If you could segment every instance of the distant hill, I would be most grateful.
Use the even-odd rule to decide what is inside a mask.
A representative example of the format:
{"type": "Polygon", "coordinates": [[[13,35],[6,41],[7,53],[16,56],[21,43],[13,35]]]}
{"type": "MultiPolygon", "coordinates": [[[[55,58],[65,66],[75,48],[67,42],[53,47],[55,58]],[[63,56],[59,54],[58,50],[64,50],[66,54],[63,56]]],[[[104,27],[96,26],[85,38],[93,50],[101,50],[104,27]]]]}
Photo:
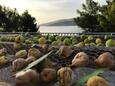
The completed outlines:
{"type": "Polygon", "coordinates": [[[39,25],[42,26],[76,26],[76,24],[73,18],[69,19],[63,19],[59,20],[46,23],[39,25]]]}

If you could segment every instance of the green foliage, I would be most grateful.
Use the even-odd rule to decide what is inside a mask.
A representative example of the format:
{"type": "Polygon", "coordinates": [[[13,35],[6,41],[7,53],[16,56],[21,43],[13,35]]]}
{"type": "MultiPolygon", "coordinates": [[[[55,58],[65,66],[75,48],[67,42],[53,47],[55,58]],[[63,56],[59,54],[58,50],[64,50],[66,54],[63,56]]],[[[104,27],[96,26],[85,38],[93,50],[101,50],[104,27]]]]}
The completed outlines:
{"type": "Polygon", "coordinates": [[[82,27],[83,29],[87,31],[92,31],[90,32],[94,31],[92,32],[97,31],[101,31],[100,27],[99,26],[99,22],[97,20],[99,9],[100,7],[98,3],[93,1],[94,0],[86,0],[86,4],[82,4],[83,11],[77,10],[77,13],[80,14],[80,17],[77,17],[75,20],[78,26],[82,27]]]}
{"type": "Polygon", "coordinates": [[[115,32],[115,27],[114,29],[115,25],[115,14],[114,16],[115,12],[115,1],[113,0],[111,1],[107,1],[107,5],[103,5],[100,9],[101,14],[98,16],[98,20],[100,25],[103,29],[104,31],[111,32],[115,32]]]}
{"type": "Polygon", "coordinates": [[[95,32],[95,31],[98,32],[115,32],[115,27],[114,29],[115,25],[115,14],[114,16],[115,12],[115,0],[106,0],[107,4],[105,5],[99,6],[99,5],[98,3],[93,1],[94,0],[86,0],[86,4],[82,4],[83,11],[77,10],[77,13],[80,14],[80,17],[77,17],[75,20],[77,25],[81,27],[86,31],[95,32]]]}
{"type": "Polygon", "coordinates": [[[21,15],[20,20],[21,26],[21,30],[24,32],[36,32],[37,30],[37,26],[36,19],[29,14],[27,10],[21,15]]]}
{"type": "Polygon", "coordinates": [[[12,9],[8,8],[10,7],[1,6],[0,4],[0,27],[4,29],[1,31],[6,32],[17,32],[15,31],[24,32],[28,32],[26,31],[31,32],[36,32],[37,30],[37,28],[36,19],[29,14],[27,10],[21,15],[20,16],[16,8],[12,9]]]}
{"type": "MultiPolygon", "coordinates": [[[[88,13],[90,15],[94,15],[95,16],[98,12],[99,7],[98,3],[93,1],[94,0],[86,0],[86,4],[82,4],[82,7],[84,11],[83,10],[84,13],[88,13]]],[[[80,13],[81,15],[82,13],[82,12],[80,13]]]]}

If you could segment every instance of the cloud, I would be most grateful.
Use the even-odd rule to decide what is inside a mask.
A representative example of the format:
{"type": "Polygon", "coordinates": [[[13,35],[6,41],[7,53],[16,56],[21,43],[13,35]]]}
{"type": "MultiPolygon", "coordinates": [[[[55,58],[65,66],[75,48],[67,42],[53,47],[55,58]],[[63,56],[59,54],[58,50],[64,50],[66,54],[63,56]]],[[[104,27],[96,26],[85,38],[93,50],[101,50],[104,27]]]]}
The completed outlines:
{"type": "Polygon", "coordinates": [[[68,18],[76,17],[77,15],[76,11],[77,9],[81,9],[81,5],[83,2],[83,0],[38,0],[39,2],[33,5],[36,7],[32,8],[33,9],[35,10],[30,10],[30,12],[34,14],[36,17],[39,23],[39,19],[41,22],[46,22],[59,19],[68,18]]]}
{"type": "Polygon", "coordinates": [[[76,9],[81,9],[81,3],[85,1],[82,0],[0,0],[0,4],[2,1],[2,4],[6,4],[4,5],[14,8],[15,6],[20,13],[24,12],[24,10],[28,9],[29,13],[33,15],[31,16],[35,16],[38,21],[38,22],[42,23],[43,22],[47,22],[49,20],[54,20],[64,18],[68,18],[72,17],[70,18],[77,16],[76,9]]]}

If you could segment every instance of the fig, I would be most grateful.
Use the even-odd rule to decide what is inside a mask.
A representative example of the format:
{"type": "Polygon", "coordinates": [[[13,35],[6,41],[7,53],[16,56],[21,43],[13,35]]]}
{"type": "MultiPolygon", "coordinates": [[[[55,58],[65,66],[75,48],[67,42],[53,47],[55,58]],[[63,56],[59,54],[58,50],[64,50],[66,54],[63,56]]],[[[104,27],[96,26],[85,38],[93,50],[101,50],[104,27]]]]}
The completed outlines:
{"type": "Polygon", "coordinates": [[[110,39],[111,38],[110,35],[105,35],[104,38],[106,40],[110,39]]]}
{"type": "Polygon", "coordinates": [[[3,56],[7,54],[7,49],[6,48],[2,48],[1,50],[0,48],[0,56],[3,56]]]}
{"type": "Polygon", "coordinates": [[[26,39],[25,42],[25,44],[33,44],[33,41],[30,39],[26,39]]]}
{"type": "Polygon", "coordinates": [[[53,68],[53,64],[52,63],[49,59],[46,59],[44,60],[34,67],[38,70],[37,71],[41,72],[44,68],[53,68]]]}
{"type": "Polygon", "coordinates": [[[54,46],[59,44],[58,43],[57,41],[56,41],[54,41],[50,44],[54,46]]]}
{"type": "Polygon", "coordinates": [[[17,59],[12,62],[13,71],[16,71],[21,69],[25,67],[25,65],[26,67],[28,63],[24,60],[26,59],[20,58],[17,59]]]}
{"type": "Polygon", "coordinates": [[[0,59],[0,65],[6,64],[8,61],[6,57],[7,56],[1,56],[0,59]]]}
{"type": "Polygon", "coordinates": [[[60,47],[59,52],[58,50],[59,57],[66,58],[74,51],[69,47],[64,45],[60,47]]]}
{"type": "Polygon", "coordinates": [[[15,57],[18,58],[26,58],[27,56],[27,51],[25,50],[21,50],[17,52],[16,51],[15,57]]]}
{"type": "Polygon", "coordinates": [[[30,63],[36,60],[36,58],[32,56],[30,56],[26,59],[25,59],[27,63],[30,63]]]}
{"type": "Polygon", "coordinates": [[[99,76],[94,76],[90,78],[89,78],[87,82],[87,86],[110,86],[108,82],[103,78],[99,76]]]}
{"type": "Polygon", "coordinates": [[[111,53],[107,52],[103,53],[95,60],[95,62],[96,64],[101,67],[109,67],[113,65],[115,61],[114,62],[114,57],[111,53]]]}
{"type": "Polygon", "coordinates": [[[115,45],[115,40],[111,39],[108,39],[105,44],[107,48],[108,47],[114,47],[115,45]]]}
{"type": "Polygon", "coordinates": [[[15,50],[20,50],[24,48],[24,44],[22,43],[14,43],[13,47],[14,47],[15,50]]]}
{"type": "Polygon", "coordinates": [[[93,35],[89,35],[88,38],[89,41],[93,41],[93,37],[94,39],[93,35]]]}
{"type": "Polygon", "coordinates": [[[0,86],[13,86],[11,84],[4,82],[0,82],[0,86]]]}
{"type": "Polygon", "coordinates": [[[57,76],[59,81],[59,86],[71,86],[72,82],[72,71],[70,67],[64,67],[60,68],[57,72],[57,76]]]}
{"type": "Polygon", "coordinates": [[[74,46],[79,48],[80,46],[80,48],[85,46],[85,43],[84,42],[80,42],[74,45],[74,46]]]}
{"type": "Polygon", "coordinates": [[[43,52],[46,53],[48,52],[49,46],[48,44],[43,44],[42,47],[43,52]]]}
{"type": "Polygon", "coordinates": [[[40,45],[41,44],[45,44],[46,42],[46,41],[45,37],[42,37],[38,39],[40,45]]]}
{"type": "Polygon", "coordinates": [[[100,38],[96,38],[95,42],[97,43],[95,44],[99,44],[103,42],[102,41],[100,38]]]}
{"type": "Polygon", "coordinates": [[[50,82],[56,79],[56,70],[51,68],[44,68],[40,74],[40,77],[41,81],[46,82],[50,82]]]}
{"type": "Polygon", "coordinates": [[[38,83],[40,79],[39,78],[39,72],[38,74],[35,70],[29,69],[28,70],[19,72],[15,75],[16,84],[20,86],[20,85],[29,84],[33,84],[38,83]]]}
{"type": "Polygon", "coordinates": [[[71,44],[71,40],[67,37],[66,37],[63,42],[64,45],[70,45],[71,44]]]}
{"type": "Polygon", "coordinates": [[[17,43],[21,43],[22,42],[23,43],[25,39],[22,35],[19,35],[15,37],[15,42],[17,43]]]}
{"type": "Polygon", "coordinates": [[[41,55],[41,53],[38,49],[34,48],[30,48],[28,51],[28,57],[31,56],[36,57],[34,58],[39,58],[41,55]]]}
{"type": "Polygon", "coordinates": [[[71,66],[74,67],[82,67],[88,65],[89,61],[89,59],[88,55],[84,52],[81,52],[77,53],[72,61],[72,62],[71,66]]]}

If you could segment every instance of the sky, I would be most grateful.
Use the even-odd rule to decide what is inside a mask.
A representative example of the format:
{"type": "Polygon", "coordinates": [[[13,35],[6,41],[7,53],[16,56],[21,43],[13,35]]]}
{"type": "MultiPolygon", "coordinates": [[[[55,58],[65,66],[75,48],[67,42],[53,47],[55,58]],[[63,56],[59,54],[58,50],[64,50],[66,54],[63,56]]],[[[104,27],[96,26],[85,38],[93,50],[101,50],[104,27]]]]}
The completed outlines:
{"type": "MultiPolygon", "coordinates": [[[[56,20],[63,19],[72,18],[77,16],[76,9],[80,9],[82,8],[81,4],[85,2],[85,0],[0,0],[0,4],[3,5],[7,6],[11,8],[17,8],[17,9],[20,14],[24,12],[26,10],[28,10],[30,14],[36,18],[38,24],[44,23],[56,20]]],[[[100,4],[105,3],[105,0],[95,0],[93,1],[98,1],[100,4]]]]}

